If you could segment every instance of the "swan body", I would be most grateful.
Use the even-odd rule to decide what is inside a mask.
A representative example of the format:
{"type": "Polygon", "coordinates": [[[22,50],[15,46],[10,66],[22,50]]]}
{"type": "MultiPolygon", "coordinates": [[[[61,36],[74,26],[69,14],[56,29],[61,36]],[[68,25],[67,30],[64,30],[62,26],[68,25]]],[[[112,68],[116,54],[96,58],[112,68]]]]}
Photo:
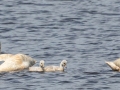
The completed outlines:
{"type": "MultiPolygon", "coordinates": [[[[2,61],[4,61],[0,66],[0,72],[7,72],[11,71],[22,70],[30,67],[34,65],[36,61],[30,57],[26,55],[22,54],[17,54],[15,55],[8,55],[9,58],[5,58],[4,56],[4,60],[2,61]]],[[[2,58],[3,60],[3,57],[2,58]]]]}
{"type": "Polygon", "coordinates": [[[120,71],[120,59],[118,59],[112,62],[107,62],[109,61],[104,62],[113,70],[116,71],[120,71]]]}
{"type": "Polygon", "coordinates": [[[67,61],[66,60],[62,60],[62,63],[61,61],[60,66],[46,66],[44,69],[44,71],[64,71],[65,68],[67,64],[67,61]]]}
{"type": "Polygon", "coordinates": [[[44,71],[44,60],[41,60],[40,63],[40,67],[29,67],[29,71],[44,71]]]}

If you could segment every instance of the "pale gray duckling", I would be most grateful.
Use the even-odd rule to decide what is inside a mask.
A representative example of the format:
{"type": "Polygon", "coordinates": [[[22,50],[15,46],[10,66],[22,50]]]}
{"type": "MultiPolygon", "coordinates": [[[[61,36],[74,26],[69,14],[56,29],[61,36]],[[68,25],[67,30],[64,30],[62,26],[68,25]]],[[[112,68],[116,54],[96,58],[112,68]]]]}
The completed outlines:
{"type": "Polygon", "coordinates": [[[56,66],[50,65],[52,66],[46,66],[44,69],[44,71],[50,72],[49,71],[51,72],[52,70],[52,72],[57,71],[64,71],[65,68],[67,64],[67,61],[66,60],[62,60],[60,64],[60,66],[56,66]]]}
{"type": "Polygon", "coordinates": [[[41,71],[39,72],[44,71],[44,60],[41,60],[39,65],[41,66],[37,67],[29,67],[29,71],[41,71]]]}

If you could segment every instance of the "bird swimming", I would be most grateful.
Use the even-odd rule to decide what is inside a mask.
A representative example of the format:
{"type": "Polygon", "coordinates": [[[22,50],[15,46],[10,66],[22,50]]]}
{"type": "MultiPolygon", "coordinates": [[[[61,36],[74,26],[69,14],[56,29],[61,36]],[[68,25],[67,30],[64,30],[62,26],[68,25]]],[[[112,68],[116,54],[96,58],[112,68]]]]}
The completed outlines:
{"type": "Polygon", "coordinates": [[[44,71],[44,60],[41,60],[39,65],[41,66],[37,67],[29,67],[29,71],[44,71]]]}
{"type": "Polygon", "coordinates": [[[56,66],[52,65],[50,66],[46,66],[44,69],[44,71],[53,71],[51,72],[56,71],[64,71],[65,68],[67,64],[67,61],[66,60],[62,60],[60,64],[60,66],[56,66]]]}
{"type": "Polygon", "coordinates": [[[36,61],[37,60],[35,60],[29,56],[22,54],[9,55],[11,54],[7,55],[3,55],[0,57],[1,61],[5,61],[0,65],[0,72],[8,72],[12,71],[21,70],[28,68],[34,65],[36,61]]]}
{"type": "Polygon", "coordinates": [[[29,67],[29,71],[40,71],[49,72],[60,71],[64,71],[65,68],[67,64],[67,61],[66,60],[62,60],[60,64],[60,66],[53,66],[55,65],[47,66],[45,67],[44,63],[46,62],[43,60],[40,61],[40,66],[38,67],[29,67]]]}

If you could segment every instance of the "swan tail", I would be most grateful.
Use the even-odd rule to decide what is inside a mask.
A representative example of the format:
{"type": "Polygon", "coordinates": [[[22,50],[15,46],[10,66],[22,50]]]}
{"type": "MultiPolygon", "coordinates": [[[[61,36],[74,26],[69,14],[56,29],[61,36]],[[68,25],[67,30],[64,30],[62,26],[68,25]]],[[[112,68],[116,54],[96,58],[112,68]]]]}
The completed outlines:
{"type": "Polygon", "coordinates": [[[119,67],[112,62],[105,61],[105,62],[111,69],[115,71],[119,71],[120,69],[119,67]]]}

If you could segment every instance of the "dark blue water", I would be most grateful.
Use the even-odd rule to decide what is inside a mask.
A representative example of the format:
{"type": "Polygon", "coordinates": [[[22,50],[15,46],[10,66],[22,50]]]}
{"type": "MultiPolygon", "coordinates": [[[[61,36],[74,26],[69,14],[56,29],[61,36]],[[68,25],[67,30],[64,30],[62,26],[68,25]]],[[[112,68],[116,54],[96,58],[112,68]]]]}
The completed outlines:
{"type": "MultiPolygon", "coordinates": [[[[58,65],[64,59],[68,60],[67,69],[63,72],[47,72],[43,73],[35,72],[28,72],[27,70],[19,72],[10,73],[6,73],[0,74],[0,89],[5,90],[64,90],[118,90],[120,87],[120,73],[112,71],[105,63],[106,60],[111,61],[116,59],[120,57],[120,0],[0,0],[0,40],[2,44],[2,51],[8,53],[16,54],[17,53],[21,53],[26,54],[37,60],[39,62],[41,60],[45,60],[45,65],[52,65],[50,64],[58,65]]],[[[40,65],[38,63],[34,66],[40,65]]]]}

